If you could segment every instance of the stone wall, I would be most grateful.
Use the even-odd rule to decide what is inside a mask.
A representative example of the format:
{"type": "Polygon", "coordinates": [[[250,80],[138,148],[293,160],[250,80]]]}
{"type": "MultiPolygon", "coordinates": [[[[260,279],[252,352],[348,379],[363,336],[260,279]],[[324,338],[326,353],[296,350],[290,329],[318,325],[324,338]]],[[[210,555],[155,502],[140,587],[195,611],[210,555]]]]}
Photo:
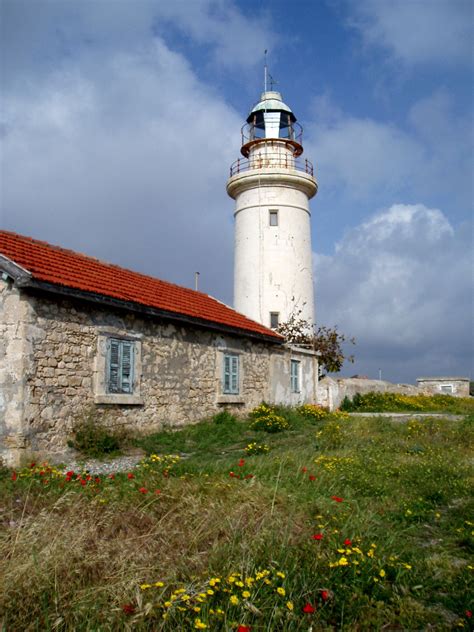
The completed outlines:
{"type": "MultiPolygon", "coordinates": [[[[269,379],[275,366],[290,361],[291,352],[277,345],[189,326],[176,325],[118,310],[112,311],[99,305],[24,290],[20,293],[15,287],[2,285],[0,327],[3,342],[0,351],[0,371],[3,376],[2,389],[6,394],[0,408],[0,430],[4,440],[1,456],[9,465],[18,462],[22,454],[62,452],[74,426],[89,410],[106,425],[142,432],[155,431],[166,426],[176,427],[216,413],[224,407],[242,413],[263,401],[275,401],[276,391],[269,379]],[[133,395],[104,395],[102,354],[106,336],[127,336],[136,341],[140,354],[137,379],[139,387],[133,395]],[[241,380],[239,396],[222,393],[222,376],[224,351],[239,354],[241,380]]],[[[314,401],[315,388],[311,391],[305,387],[306,401],[314,401]]]]}
{"type": "Polygon", "coordinates": [[[469,378],[457,377],[424,377],[417,379],[417,385],[429,394],[446,394],[458,397],[470,397],[470,384],[469,378]]]}
{"type": "Polygon", "coordinates": [[[335,379],[326,377],[319,382],[317,390],[317,400],[319,405],[327,407],[331,410],[338,408],[345,397],[352,399],[356,393],[365,394],[371,392],[388,392],[399,393],[407,395],[417,395],[425,392],[413,385],[403,384],[395,384],[381,380],[376,380],[356,378],[343,378],[335,379]]]}

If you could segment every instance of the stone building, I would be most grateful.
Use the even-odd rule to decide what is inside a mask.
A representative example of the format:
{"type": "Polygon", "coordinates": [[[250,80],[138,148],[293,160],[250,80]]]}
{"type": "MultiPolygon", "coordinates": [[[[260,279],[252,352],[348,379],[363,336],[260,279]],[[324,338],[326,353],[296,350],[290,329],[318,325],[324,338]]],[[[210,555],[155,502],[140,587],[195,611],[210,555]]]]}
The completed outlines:
{"type": "Polygon", "coordinates": [[[428,393],[435,394],[445,394],[460,397],[469,397],[470,387],[470,380],[466,377],[421,377],[416,379],[418,387],[428,393]]]}
{"type": "Polygon", "coordinates": [[[102,262],[96,259],[6,231],[0,231],[0,456],[9,466],[18,463],[24,455],[62,452],[74,424],[90,410],[104,423],[144,432],[185,424],[227,408],[245,413],[263,400],[291,405],[315,401],[318,377],[317,358],[311,352],[287,347],[277,333],[237,312],[208,295],[102,262]]]}

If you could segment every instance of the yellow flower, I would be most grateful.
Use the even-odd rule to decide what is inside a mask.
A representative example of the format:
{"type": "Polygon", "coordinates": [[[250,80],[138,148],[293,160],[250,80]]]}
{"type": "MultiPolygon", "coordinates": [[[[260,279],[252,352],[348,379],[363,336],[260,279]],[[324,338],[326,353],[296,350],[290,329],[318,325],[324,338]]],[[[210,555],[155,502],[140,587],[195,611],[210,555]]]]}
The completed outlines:
{"type": "Polygon", "coordinates": [[[246,599],[250,597],[251,593],[248,591],[243,591],[242,595],[244,599],[245,597],[246,599]]]}
{"type": "Polygon", "coordinates": [[[220,578],[211,578],[209,581],[209,585],[212,587],[216,586],[217,583],[220,583],[220,578]]]}
{"type": "Polygon", "coordinates": [[[256,580],[252,577],[247,577],[245,581],[245,583],[247,586],[251,586],[255,581],[256,580]]]}
{"type": "Polygon", "coordinates": [[[344,566],[348,565],[348,561],[347,558],[343,556],[339,559],[338,564],[340,566],[344,566]]]}
{"type": "Polygon", "coordinates": [[[379,573],[380,577],[384,578],[386,574],[385,570],[381,569],[379,573]]]}
{"type": "Polygon", "coordinates": [[[282,587],[278,587],[276,590],[279,595],[281,596],[285,596],[286,594],[286,592],[284,588],[282,587]]]}
{"type": "Polygon", "coordinates": [[[140,587],[141,590],[145,590],[151,588],[151,584],[143,583],[145,584],[141,584],[140,587]]]}
{"type": "Polygon", "coordinates": [[[156,581],[158,582],[155,582],[154,586],[157,587],[163,587],[164,585],[164,583],[160,581],[156,581]]]}
{"type": "Polygon", "coordinates": [[[208,595],[212,595],[214,594],[214,590],[210,589],[208,589],[207,592],[208,595]]]}
{"type": "Polygon", "coordinates": [[[373,558],[374,556],[374,551],[375,550],[371,549],[367,552],[367,556],[373,558]]]}
{"type": "Polygon", "coordinates": [[[292,601],[288,601],[286,604],[287,608],[291,611],[295,610],[294,609],[294,605],[292,601]]]}
{"type": "Polygon", "coordinates": [[[199,619],[197,619],[196,618],[194,627],[197,629],[207,629],[208,626],[199,619]]]}
{"type": "Polygon", "coordinates": [[[171,601],[167,601],[165,602],[164,603],[164,607],[168,608],[171,607],[172,603],[171,601]]]}
{"type": "Polygon", "coordinates": [[[201,611],[201,607],[197,606],[194,606],[193,608],[193,612],[194,610],[197,614],[198,613],[201,611]]]}
{"type": "Polygon", "coordinates": [[[406,569],[411,570],[412,568],[413,567],[409,564],[405,563],[403,565],[406,569]]]}
{"type": "Polygon", "coordinates": [[[237,605],[239,602],[239,600],[235,595],[231,595],[230,600],[231,604],[233,605],[237,605]]]}
{"type": "Polygon", "coordinates": [[[279,571],[276,573],[276,577],[277,576],[283,579],[286,577],[284,572],[279,571]]]}
{"type": "Polygon", "coordinates": [[[235,582],[236,586],[241,587],[241,588],[245,586],[244,585],[242,581],[237,581],[235,582]]]}

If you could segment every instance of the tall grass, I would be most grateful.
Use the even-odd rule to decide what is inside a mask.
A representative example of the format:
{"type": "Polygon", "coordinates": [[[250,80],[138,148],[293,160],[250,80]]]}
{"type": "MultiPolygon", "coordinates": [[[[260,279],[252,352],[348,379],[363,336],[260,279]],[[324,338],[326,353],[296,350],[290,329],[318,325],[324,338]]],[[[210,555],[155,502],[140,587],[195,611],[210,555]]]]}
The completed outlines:
{"type": "Polygon", "coordinates": [[[472,468],[473,417],[458,421],[428,419],[397,423],[375,418],[309,421],[294,411],[286,411],[291,428],[273,435],[252,430],[250,422],[227,418],[145,438],[141,443],[150,455],[138,469],[111,478],[68,474],[40,464],[13,474],[4,469],[0,483],[1,523],[0,557],[4,560],[0,604],[5,630],[239,630],[304,630],[345,629],[349,630],[469,628],[474,562],[472,468]],[[270,451],[249,457],[244,449],[249,442],[268,445],[270,451]],[[165,457],[165,453],[181,453],[181,459],[165,457]]]}

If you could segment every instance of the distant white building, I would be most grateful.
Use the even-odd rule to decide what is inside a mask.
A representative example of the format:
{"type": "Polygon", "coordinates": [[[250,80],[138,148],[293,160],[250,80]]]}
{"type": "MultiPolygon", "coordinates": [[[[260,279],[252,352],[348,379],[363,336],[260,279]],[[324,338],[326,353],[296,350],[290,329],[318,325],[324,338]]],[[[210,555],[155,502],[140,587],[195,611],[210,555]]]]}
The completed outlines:
{"type": "Polygon", "coordinates": [[[466,377],[421,377],[417,379],[417,386],[434,394],[445,394],[460,397],[469,397],[469,388],[470,380],[466,377]]]}
{"type": "Polygon", "coordinates": [[[310,161],[299,158],[303,152],[302,141],[302,129],[292,111],[283,101],[279,92],[265,90],[259,103],[252,109],[242,130],[242,158],[232,164],[226,191],[235,201],[234,309],[254,320],[274,329],[294,314],[314,324],[314,300],[309,200],[316,194],[318,188],[310,161]]]}

